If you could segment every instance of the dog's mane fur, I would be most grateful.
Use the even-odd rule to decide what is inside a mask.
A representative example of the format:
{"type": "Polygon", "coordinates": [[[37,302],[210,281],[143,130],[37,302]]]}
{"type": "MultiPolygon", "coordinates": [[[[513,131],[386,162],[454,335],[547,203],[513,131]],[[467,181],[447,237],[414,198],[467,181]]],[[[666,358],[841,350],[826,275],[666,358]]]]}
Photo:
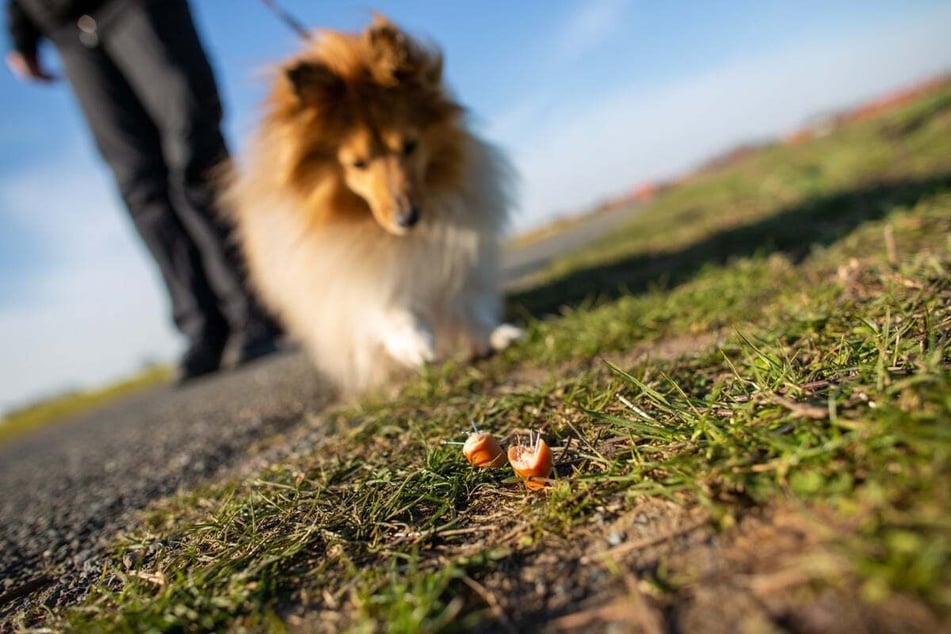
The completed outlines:
{"type": "Polygon", "coordinates": [[[368,219],[367,204],[344,185],[336,149],[343,137],[355,127],[387,119],[406,118],[426,130],[428,139],[439,144],[432,152],[436,160],[427,171],[427,186],[432,189],[451,187],[458,181],[465,161],[465,147],[456,142],[459,135],[464,133],[464,109],[457,104],[441,83],[442,55],[435,47],[425,46],[407,37],[384,18],[376,16],[370,30],[362,33],[321,32],[301,53],[283,64],[264,105],[264,123],[257,148],[274,171],[275,184],[294,193],[314,221],[368,219]]]}

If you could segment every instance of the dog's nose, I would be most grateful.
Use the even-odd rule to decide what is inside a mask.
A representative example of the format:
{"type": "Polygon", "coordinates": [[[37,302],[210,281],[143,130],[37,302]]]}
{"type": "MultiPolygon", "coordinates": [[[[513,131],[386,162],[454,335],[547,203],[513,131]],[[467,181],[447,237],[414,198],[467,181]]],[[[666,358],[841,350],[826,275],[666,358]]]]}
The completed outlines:
{"type": "Polygon", "coordinates": [[[396,215],[396,221],[399,226],[405,228],[411,228],[418,222],[420,215],[418,209],[414,206],[407,209],[398,211],[396,215]]]}

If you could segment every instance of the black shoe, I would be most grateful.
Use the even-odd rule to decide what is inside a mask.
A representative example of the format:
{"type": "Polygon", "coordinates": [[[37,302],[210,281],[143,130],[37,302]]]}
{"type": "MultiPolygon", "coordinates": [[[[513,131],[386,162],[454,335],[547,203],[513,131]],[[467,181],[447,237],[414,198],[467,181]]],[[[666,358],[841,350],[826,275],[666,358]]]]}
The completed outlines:
{"type": "Polygon", "coordinates": [[[278,352],[279,348],[278,343],[278,337],[269,332],[262,335],[250,338],[238,337],[238,341],[235,344],[235,358],[234,362],[236,366],[244,365],[262,357],[278,352]]]}
{"type": "Polygon", "coordinates": [[[176,382],[181,385],[199,377],[216,372],[220,369],[224,347],[224,343],[212,342],[200,342],[191,346],[186,352],[179,365],[179,373],[176,382]]]}

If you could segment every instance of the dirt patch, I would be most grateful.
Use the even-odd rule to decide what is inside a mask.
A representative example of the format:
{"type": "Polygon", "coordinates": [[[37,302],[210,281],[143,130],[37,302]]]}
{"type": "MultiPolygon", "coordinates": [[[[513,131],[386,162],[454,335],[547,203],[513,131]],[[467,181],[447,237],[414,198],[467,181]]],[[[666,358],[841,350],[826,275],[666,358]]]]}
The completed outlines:
{"type": "MultiPolygon", "coordinates": [[[[567,539],[548,536],[537,540],[512,513],[500,514],[493,503],[475,504],[467,513],[465,546],[452,531],[432,539],[427,553],[443,561],[484,560],[455,585],[454,599],[466,603],[462,613],[480,613],[478,631],[510,633],[536,631],[554,634],[599,632],[657,634],[664,632],[706,633],[763,632],[851,633],[947,631],[947,624],[920,602],[898,594],[876,603],[865,599],[848,560],[839,553],[838,545],[849,530],[828,511],[783,503],[771,508],[752,510],[728,529],[718,529],[710,514],[701,507],[687,508],[669,500],[646,499],[625,512],[620,504],[598,510],[567,539]]],[[[335,631],[349,624],[347,598],[316,594],[314,603],[296,606],[283,615],[294,631],[335,631]]]]}
{"type": "MultiPolygon", "coordinates": [[[[837,545],[845,528],[834,523],[831,513],[786,505],[752,512],[727,531],[718,531],[703,510],[689,511],[669,502],[650,501],[589,533],[586,543],[574,545],[575,559],[564,553],[540,555],[521,574],[523,586],[532,589],[532,579],[544,578],[556,588],[570,578],[575,585],[574,600],[559,601],[558,593],[538,591],[546,586],[535,581],[535,593],[549,597],[542,609],[511,617],[525,625],[537,624],[549,632],[802,632],[941,632],[948,624],[920,603],[898,594],[876,604],[865,601],[847,560],[838,554],[837,545]]],[[[508,604],[515,615],[532,602],[519,596],[508,604]]]]}
{"type": "Polygon", "coordinates": [[[727,339],[727,331],[718,331],[687,336],[674,337],[636,346],[629,351],[601,354],[600,359],[622,368],[631,366],[648,360],[659,361],[670,361],[695,355],[715,345],[722,345],[727,339]]]}

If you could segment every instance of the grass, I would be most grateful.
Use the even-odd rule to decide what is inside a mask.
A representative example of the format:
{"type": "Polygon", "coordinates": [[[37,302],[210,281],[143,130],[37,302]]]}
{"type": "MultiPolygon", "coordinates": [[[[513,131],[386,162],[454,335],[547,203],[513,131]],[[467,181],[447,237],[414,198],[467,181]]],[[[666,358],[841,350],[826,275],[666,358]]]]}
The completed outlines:
{"type": "Polygon", "coordinates": [[[19,617],[49,627],[104,631],[528,631],[544,625],[581,631],[610,623],[700,631],[713,622],[734,623],[738,629],[897,629],[936,630],[951,608],[949,481],[951,365],[951,92],[947,89],[883,118],[852,125],[803,145],[770,147],[738,164],[696,177],[649,204],[629,227],[539,276],[535,287],[509,299],[512,313],[527,322],[528,338],[504,354],[474,366],[446,363],[401,386],[400,393],[319,412],[316,422],[329,431],[324,441],[296,449],[257,473],[160,501],[114,543],[112,563],[82,605],[19,617]],[[555,452],[557,474],[545,492],[531,493],[506,469],[480,471],[467,466],[457,445],[473,420],[508,444],[540,430],[555,452]]]}
{"type": "Polygon", "coordinates": [[[0,443],[4,443],[41,428],[60,423],[68,419],[128,396],[143,389],[168,381],[171,375],[171,369],[165,366],[151,366],[131,377],[100,388],[84,391],[72,391],[62,395],[40,401],[36,403],[5,414],[0,421],[0,443]]]}

